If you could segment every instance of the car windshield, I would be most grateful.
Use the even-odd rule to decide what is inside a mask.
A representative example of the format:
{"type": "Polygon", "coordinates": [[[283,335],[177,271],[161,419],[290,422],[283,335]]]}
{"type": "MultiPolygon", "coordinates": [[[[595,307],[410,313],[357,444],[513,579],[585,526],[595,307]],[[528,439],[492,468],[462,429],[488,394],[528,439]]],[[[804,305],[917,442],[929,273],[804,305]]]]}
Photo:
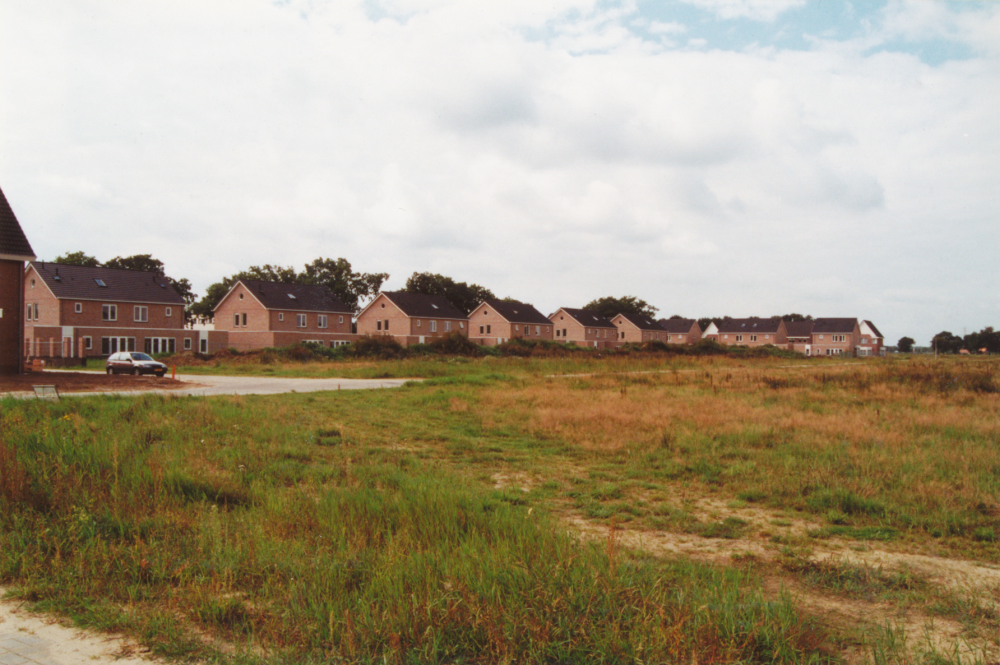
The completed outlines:
{"type": "Polygon", "coordinates": [[[132,360],[147,361],[153,360],[150,356],[144,353],[133,352],[129,354],[132,360]]]}

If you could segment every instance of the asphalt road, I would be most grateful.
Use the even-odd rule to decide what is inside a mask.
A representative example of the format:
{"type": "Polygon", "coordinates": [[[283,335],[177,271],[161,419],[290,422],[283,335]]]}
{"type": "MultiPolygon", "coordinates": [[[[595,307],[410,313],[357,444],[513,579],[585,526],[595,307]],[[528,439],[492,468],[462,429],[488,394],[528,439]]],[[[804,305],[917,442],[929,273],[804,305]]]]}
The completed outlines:
{"type": "Polygon", "coordinates": [[[64,397],[102,395],[134,395],[151,394],[205,396],[228,395],[261,395],[297,392],[302,393],[324,391],[397,388],[409,381],[419,381],[420,379],[354,379],[332,378],[328,379],[215,376],[177,374],[175,379],[191,385],[183,388],[164,390],[119,391],[82,392],[64,393],[64,397]]]}

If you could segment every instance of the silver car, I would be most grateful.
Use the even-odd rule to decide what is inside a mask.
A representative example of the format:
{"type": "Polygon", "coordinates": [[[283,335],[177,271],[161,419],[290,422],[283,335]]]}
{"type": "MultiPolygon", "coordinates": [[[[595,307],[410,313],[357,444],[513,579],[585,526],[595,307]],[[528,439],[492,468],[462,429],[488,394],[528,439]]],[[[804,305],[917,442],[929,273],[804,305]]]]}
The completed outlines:
{"type": "Polygon", "coordinates": [[[168,366],[153,359],[147,354],[139,352],[119,352],[110,355],[107,360],[106,367],[107,374],[113,374],[124,373],[136,375],[145,374],[154,374],[158,377],[164,377],[168,366]]]}

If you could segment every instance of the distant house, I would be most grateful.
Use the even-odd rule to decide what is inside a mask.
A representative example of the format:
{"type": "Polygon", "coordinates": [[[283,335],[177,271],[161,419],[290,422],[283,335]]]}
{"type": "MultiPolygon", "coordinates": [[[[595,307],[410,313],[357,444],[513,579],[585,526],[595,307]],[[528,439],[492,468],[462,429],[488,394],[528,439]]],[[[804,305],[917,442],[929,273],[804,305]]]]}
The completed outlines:
{"type": "Polygon", "coordinates": [[[497,300],[488,300],[483,302],[469,314],[469,339],[490,346],[500,344],[510,339],[553,340],[553,323],[530,304],[497,300]]]}
{"type": "Polygon", "coordinates": [[[673,318],[669,319],[661,319],[658,322],[662,329],[667,333],[666,342],[670,344],[697,344],[702,338],[702,331],[697,321],[693,319],[673,318]]]}
{"type": "Polygon", "coordinates": [[[658,322],[647,316],[629,313],[620,313],[611,319],[611,323],[618,328],[618,341],[622,343],[641,343],[654,340],[666,343],[667,339],[667,333],[658,322]]]}
{"type": "Polygon", "coordinates": [[[383,292],[360,312],[357,318],[357,335],[389,335],[405,346],[417,343],[425,343],[434,338],[456,333],[468,336],[468,318],[443,297],[403,292],[383,292]]]}
{"type": "Polygon", "coordinates": [[[0,190],[0,375],[15,375],[23,372],[24,346],[24,316],[26,309],[24,302],[24,267],[26,261],[33,261],[35,257],[32,249],[2,190],[0,190]]]}
{"type": "Polygon", "coordinates": [[[817,356],[845,355],[854,357],[856,348],[860,338],[860,328],[857,318],[817,318],[814,322],[811,338],[812,355],[817,356]]]}
{"type": "Polygon", "coordinates": [[[66,358],[109,355],[118,351],[144,351],[148,353],[163,353],[194,349],[198,333],[184,329],[184,299],[163,275],[153,272],[35,262],[30,262],[24,272],[25,352],[28,357],[66,358]]]}
{"type": "Polygon", "coordinates": [[[225,346],[243,351],[261,348],[287,346],[301,342],[314,342],[330,347],[348,344],[356,338],[352,331],[352,311],[325,286],[317,285],[289,284],[242,279],[235,283],[214,309],[215,330],[226,332],[225,346]]]}
{"type": "Polygon", "coordinates": [[[814,320],[796,321],[787,321],[786,319],[785,323],[788,350],[796,351],[805,355],[811,355],[811,346],[812,332],[814,320]]]}
{"type": "Polygon", "coordinates": [[[554,340],[585,346],[597,348],[613,348],[619,346],[617,326],[601,315],[585,309],[561,308],[548,317],[555,327],[554,340]]]}
{"type": "Polygon", "coordinates": [[[884,344],[884,337],[870,320],[862,320],[859,325],[859,332],[860,338],[856,348],[858,357],[877,356],[885,356],[886,352],[884,344]]]}
{"type": "Polygon", "coordinates": [[[784,322],[779,318],[759,318],[753,317],[742,319],[726,319],[713,323],[706,329],[705,338],[711,334],[720,344],[726,345],[755,347],[769,345],[784,346],[788,343],[784,322]]]}

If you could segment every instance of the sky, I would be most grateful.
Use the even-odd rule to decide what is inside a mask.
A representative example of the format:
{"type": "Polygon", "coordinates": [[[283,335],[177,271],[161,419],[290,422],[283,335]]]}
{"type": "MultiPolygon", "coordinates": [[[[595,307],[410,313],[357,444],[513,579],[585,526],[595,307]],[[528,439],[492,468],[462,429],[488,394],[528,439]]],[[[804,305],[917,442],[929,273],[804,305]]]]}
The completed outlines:
{"type": "Polygon", "coordinates": [[[190,279],[196,291],[252,265],[302,266],[318,257],[347,258],[357,271],[390,273],[385,290],[401,289],[412,272],[436,272],[533,304],[545,314],[605,296],[637,295],[659,309],[659,316],[767,316],[791,313],[871,319],[892,345],[905,334],[923,345],[942,329],[960,335],[1000,323],[1000,2],[844,2],[836,0],[640,0],[367,1],[4,1],[0,6],[0,184],[40,260],[79,250],[101,259],[149,253],[164,262],[169,276],[190,279]]]}

